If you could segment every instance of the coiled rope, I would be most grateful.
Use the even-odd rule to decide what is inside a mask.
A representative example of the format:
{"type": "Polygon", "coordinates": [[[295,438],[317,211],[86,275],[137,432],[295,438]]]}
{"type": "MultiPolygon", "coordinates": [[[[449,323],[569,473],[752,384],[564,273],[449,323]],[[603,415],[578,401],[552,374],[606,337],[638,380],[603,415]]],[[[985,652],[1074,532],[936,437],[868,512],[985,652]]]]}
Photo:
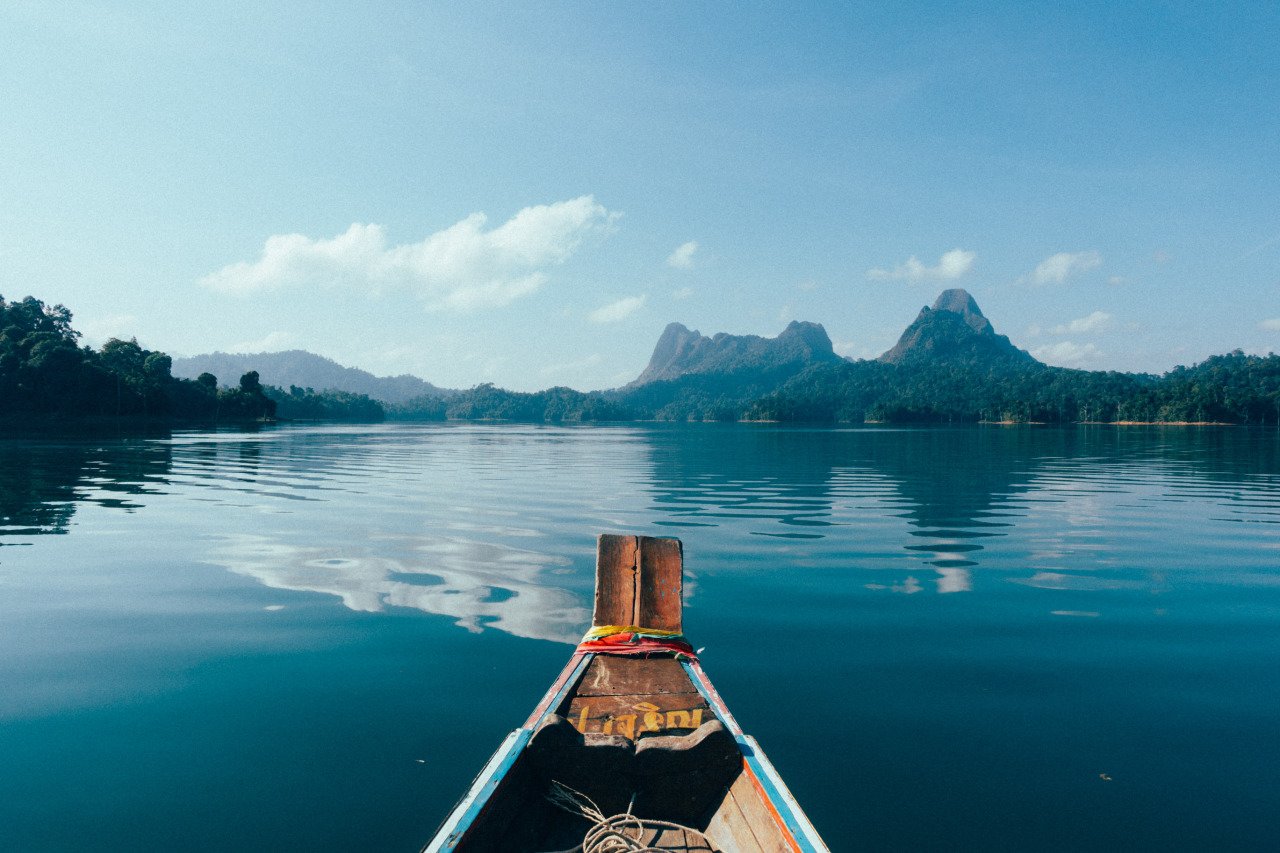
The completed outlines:
{"type": "Polygon", "coordinates": [[[548,800],[561,809],[584,818],[592,823],[580,845],[562,853],[650,853],[669,853],[668,848],[648,846],[643,841],[646,832],[670,830],[685,833],[686,844],[690,836],[702,841],[708,850],[713,849],[700,832],[677,823],[636,817],[631,812],[634,802],[634,797],[626,812],[606,817],[589,797],[561,783],[553,781],[548,800]]]}

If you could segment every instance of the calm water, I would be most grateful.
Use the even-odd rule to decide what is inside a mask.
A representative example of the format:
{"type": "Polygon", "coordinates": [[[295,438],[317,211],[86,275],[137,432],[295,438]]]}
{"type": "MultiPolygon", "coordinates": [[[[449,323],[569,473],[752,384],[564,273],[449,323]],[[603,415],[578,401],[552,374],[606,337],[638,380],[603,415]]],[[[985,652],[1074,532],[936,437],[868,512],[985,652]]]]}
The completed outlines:
{"type": "Polygon", "coordinates": [[[588,623],[595,533],[607,531],[680,536],[690,578],[685,625],[725,700],[765,748],[834,850],[1273,849],[1280,829],[1280,445],[1275,431],[1168,429],[803,430],[763,426],[551,428],[451,425],[271,429],[254,434],[176,433],[144,438],[0,439],[0,850],[417,850],[507,731],[523,722],[588,623]]]}

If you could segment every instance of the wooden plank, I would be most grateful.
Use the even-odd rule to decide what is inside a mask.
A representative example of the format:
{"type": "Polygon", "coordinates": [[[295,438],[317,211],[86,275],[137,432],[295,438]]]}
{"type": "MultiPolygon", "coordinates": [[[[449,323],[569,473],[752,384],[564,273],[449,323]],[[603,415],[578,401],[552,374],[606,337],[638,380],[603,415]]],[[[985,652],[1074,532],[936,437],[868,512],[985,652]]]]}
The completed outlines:
{"type": "Polygon", "coordinates": [[[636,624],[638,618],[637,537],[602,534],[597,539],[596,586],[593,625],[598,626],[614,625],[625,626],[636,624]]]}
{"type": "Polygon", "coordinates": [[[760,847],[767,853],[792,853],[797,849],[789,838],[790,833],[782,827],[780,818],[765,798],[764,793],[748,767],[736,780],[729,793],[733,797],[752,830],[760,847]]]}
{"type": "Polygon", "coordinates": [[[695,831],[687,831],[683,829],[660,828],[644,830],[639,840],[647,846],[663,850],[680,851],[680,853],[719,853],[714,849],[695,831]]]}
{"type": "Polygon", "coordinates": [[[637,694],[616,696],[575,697],[564,715],[574,727],[584,734],[608,734],[621,735],[632,740],[644,733],[665,733],[670,730],[689,731],[714,718],[709,708],[699,694],[661,694],[653,695],[637,694]]]}
{"type": "Polygon", "coordinates": [[[573,693],[579,696],[597,696],[645,693],[657,694],[698,692],[680,663],[669,657],[656,657],[652,658],[597,655],[592,660],[573,693]]]}
{"type": "Polygon", "coordinates": [[[682,630],[682,583],[683,577],[682,546],[680,540],[672,538],[640,537],[638,542],[639,586],[638,621],[632,624],[663,630],[678,632],[682,630]]]}
{"type": "Polygon", "coordinates": [[[737,788],[737,780],[727,793],[710,821],[704,834],[716,848],[737,853],[766,853],[758,841],[746,817],[732,794],[733,788],[737,788]]]}

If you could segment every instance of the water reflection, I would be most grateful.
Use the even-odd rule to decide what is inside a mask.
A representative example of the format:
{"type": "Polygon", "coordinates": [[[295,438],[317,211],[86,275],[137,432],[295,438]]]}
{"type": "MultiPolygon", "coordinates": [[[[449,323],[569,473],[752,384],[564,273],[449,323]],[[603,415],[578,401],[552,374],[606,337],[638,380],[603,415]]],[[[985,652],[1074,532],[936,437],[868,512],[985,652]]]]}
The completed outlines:
{"type": "Polygon", "coordinates": [[[699,543],[696,562],[713,569],[730,565],[796,569],[838,567],[869,592],[953,595],[1013,582],[1022,588],[1067,593],[1169,588],[1165,562],[1198,581],[1249,586],[1275,585],[1278,575],[1257,556],[1277,551],[1271,525],[1280,522],[1280,439],[1271,432],[1242,430],[1004,429],[809,429],[737,426],[581,428],[451,425],[442,427],[331,427],[239,433],[185,433],[137,438],[0,441],[0,544],[32,544],[34,536],[69,531],[78,508],[135,511],[164,496],[208,507],[205,559],[270,587],[334,595],[349,609],[372,612],[400,606],[448,616],[466,630],[494,629],[525,637],[572,641],[589,616],[591,542],[596,532],[657,528],[699,543]],[[1188,566],[1177,563],[1178,548],[1215,552],[1219,566],[1188,566]],[[1178,518],[1181,546],[1166,538],[1178,518]],[[1236,526],[1238,535],[1222,537],[1222,522],[1236,526]]]}
{"type": "Polygon", "coordinates": [[[391,606],[412,608],[453,618],[458,626],[477,633],[486,626],[522,637],[576,643],[590,615],[574,595],[549,584],[545,573],[570,561],[560,557],[484,542],[459,539],[426,539],[412,543],[400,542],[390,549],[385,539],[362,547],[355,543],[325,546],[302,546],[258,535],[231,536],[211,551],[210,558],[234,573],[253,578],[271,588],[329,594],[339,597],[345,606],[355,611],[380,612],[391,606]],[[387,556],[385,552],[407,550],[415,556],[406,559],[387,556]]]}
{"type": "Polygon", "coordinates": [[[0,441],[0,545],[16,543],[12,537],[67,533],[78,505],[88,504],[133,511],[142,505],[138,497],[161,492],[170,463],[168,448],[142,440],[113,441],[8,439],[0,441]]]}
{"type": "Polygon", "coordinates": [[[864,583],[865,589],[911,594],[928,589],[944,594],[974,591],[982,570],[1009,572],[1000,578],[1033,587],[1080,590],[1116,588],[1111,580],[1072,577],[1072,572],[1110,572],[1132,557],[1126,544],[1144,538],[1133,524],[1149,522],[1159,503],[1176,502],[1217,506],[1230,518],[1267,523],[1280,521],[1276,474],[1280,441],[1274,433],[1243,430],[1158,430],[1102,428],[813,429],[707,427],[699,435],[655,433],[653,444],[653,501],[661,524],[675,527],[740,526],[757,536],[817,540],[806,553],[894,571],[897,579],[864,583]],[[897,555],[867,547],[868,540],[897,539],[897,555]],[[889,530],[898,518],[906,529],[889,530]]]}

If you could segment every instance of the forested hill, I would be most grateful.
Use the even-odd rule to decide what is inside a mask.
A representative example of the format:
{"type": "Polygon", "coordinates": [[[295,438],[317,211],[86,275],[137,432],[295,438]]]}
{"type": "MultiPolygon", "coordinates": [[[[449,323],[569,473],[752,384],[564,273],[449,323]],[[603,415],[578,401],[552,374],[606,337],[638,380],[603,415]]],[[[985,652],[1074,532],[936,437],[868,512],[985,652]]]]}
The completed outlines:
{"type": "Polygon", "coordinates": [[[0,298],[0,418],[9,421],[29,415],[165,417],[198,420],[249,420],[267,417],[379,420],[384,416],[405,419],[499,419],[525,421],[712,420],[760,420],[818,422],[1204,422],[1280,426],[1280,355],[1247,355],[1239,350],[1158,376],[1068,369],[1041,364],[997,334],[966,292],[954,290],[923,311],[894,348],[877,360],[847,361],[834,355],[825,331],[815,324],[793,324],[776,339],[703,335],[675,328],[677,340],[661,342],[650,365],[661,378],[609,391],[584,393],[563,387],[527,394],[483,385],[445,397],[433,392],[387,407],[363,394],[291,385],[287,390],[264,385],[255,369],[240,373],[238,382],[220,383],[210,371],[189,380],[173,375],[171,357],[131,342],[112,339],[97,350],[81,346],[68,310],[30,297],[13,303],[0,298]]]}
{"type": "Polygon", "coordinates": [[[963,289],[950,289],[942,293],[931,307],[922,308],[916,320],[903,332],[895,346],[880,357],[880,361],[898,365],[923,365],[945,361],[1030,363],[1036,361],[1030,354],[1014,346],[1006,336],[997,333],[991,323],[982,313],[973,297],[963,289]]]}
{"type": "Polygon", "coordinates": [[[264,384],[286,388],[292,386],[364,395],[384,403],[399,404],[424,396],[446,397],[456,392],[440,388],[416,376],[405,374],[383,378],[358,368],[346,367],[330,359],[302,350],[291,350],[280,352],[249,354],[219,352],[173,359],[173,372],[176,377],[193,378],[205,372],[220,376],[239,375],[248,370],[257,370],[264,384]]]}
{"type": "Polygon", "coordinates": [[[821,325],[794,323],[775,339],[720,334],[709,338],[676,323],[666,327],[647,368],[634,382],[614,391],[583,393],[562,387],[534,393],[510,392],[487,385],[459,393],[456,397],[390,412],[392,417],[479,418],[544,421],[655,419],[660,420],[765,420],[791,422],[1162,422],[1205,422],[1277,425],[1280,421],[1280,357],[1231,352],[1160,376],[1068,369],[1044,365],[997,332],[967,291],[946,290],[931,307],[924,307],[893,348],[876,360],[849,361],[836,356],[821,325]]]}

